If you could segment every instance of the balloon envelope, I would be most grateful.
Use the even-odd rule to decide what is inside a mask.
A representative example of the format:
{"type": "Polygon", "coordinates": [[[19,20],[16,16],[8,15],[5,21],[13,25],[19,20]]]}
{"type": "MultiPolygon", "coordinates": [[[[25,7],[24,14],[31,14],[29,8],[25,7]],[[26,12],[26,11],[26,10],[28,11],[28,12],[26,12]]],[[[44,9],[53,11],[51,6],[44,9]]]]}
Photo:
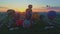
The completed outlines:
{"type": "Polygon", "coordinates": [[[54,11],[49,11],[47,15],[48,17],[48,18],[52,19],[56,18],[56,12],[54,11]]]}
{"type": "Polygon", "coordinates": [[[40,15],[38,14],[33,14],[32,18],[34,19],[38,19],[40,15]]]}

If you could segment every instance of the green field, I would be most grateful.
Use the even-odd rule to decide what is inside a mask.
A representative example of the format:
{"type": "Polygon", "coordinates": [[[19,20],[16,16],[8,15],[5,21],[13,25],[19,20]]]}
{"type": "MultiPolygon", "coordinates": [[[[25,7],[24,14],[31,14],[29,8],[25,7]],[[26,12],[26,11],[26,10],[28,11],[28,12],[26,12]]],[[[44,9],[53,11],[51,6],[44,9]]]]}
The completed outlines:
{"type": "Polygon", "coordinates": [[[36,24],[32,27],[30,29],[26,29],[22,28],[16,30],[10,31],[5,25],[1,27],[3,28],[0,28],[0,34],[60,34],[60,17],[59,15],[56,20],[57,22],[58,23],[59,23],[56,27],[57,28],[46,30],[44,30],[44,22],[43,25],[41,21],[40,23],[37,19],[35,23],[38,23],[36,24]]]}
{"type": "MultiPolygon", "coordinates": [[[[60,28],[57,27],[57,28],[52,29],[48,30],[44,30],[43,27],[44,25],[39,24],[38,20],[37,22],[38,23],[29,29],[25,29],[23,28],[11,31],[7,29],[7,27],[5,25],[1,27],[3,28],[0,29],[0,34],[60,34],[60,28]]],[[[59,19],[56,20],[59,20],[60,21],[59,19]]],[[[60,26],[59,24],[58,26],[60,26]]]]}

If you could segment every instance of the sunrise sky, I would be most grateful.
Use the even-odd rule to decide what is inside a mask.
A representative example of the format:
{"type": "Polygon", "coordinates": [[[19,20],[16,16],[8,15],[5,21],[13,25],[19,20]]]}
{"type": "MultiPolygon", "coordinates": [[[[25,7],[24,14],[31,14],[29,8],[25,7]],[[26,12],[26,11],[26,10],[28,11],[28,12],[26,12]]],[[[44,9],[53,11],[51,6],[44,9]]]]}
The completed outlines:
{"type": "Polygon", "coordinates": [[[5,10],[5,9],[13,9],[17,11],[21,11],[21,12],[24,12],[28,5],[31,4],[33,5],[33,11],[43,11],[44,10],[44,11],[47,11],[45,10],[47,8],[46,5],[49,5],[50,7],[56,7],[56,8],[59,8],[60,11],[60,8],[59,8],[60,7],[60,0],[0,0],[0,12],[1,10],[5,10]],[[2,9],[1,9],[2,8],[2,9]],[[4,9],[3,9],[4,8],[4,9]],[[45,9],[44,8],[45,8],[45,9]]]}

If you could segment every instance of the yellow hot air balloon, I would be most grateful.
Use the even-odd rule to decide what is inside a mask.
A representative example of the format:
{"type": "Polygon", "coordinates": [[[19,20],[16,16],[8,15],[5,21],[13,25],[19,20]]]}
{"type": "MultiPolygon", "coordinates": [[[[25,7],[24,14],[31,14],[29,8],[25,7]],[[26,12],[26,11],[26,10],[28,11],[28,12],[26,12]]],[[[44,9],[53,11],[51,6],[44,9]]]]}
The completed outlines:
{"type": "Polygon", "coordinates": [[[39,17],[40,15],[36,13],[35,12],[32,16],[33,19],[39,19],[39,17]]]}

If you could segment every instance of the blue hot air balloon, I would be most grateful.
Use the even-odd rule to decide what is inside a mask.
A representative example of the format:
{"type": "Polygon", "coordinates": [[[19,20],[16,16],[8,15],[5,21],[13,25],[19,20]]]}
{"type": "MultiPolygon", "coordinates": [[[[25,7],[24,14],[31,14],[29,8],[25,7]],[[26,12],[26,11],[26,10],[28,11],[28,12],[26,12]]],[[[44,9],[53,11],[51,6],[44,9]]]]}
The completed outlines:
{"type": "Polygon", "coordinates": [[[56,11],[49,11],[47,14],[48,18],[51,19],[55,19],[56,17],[56,11]]]}

